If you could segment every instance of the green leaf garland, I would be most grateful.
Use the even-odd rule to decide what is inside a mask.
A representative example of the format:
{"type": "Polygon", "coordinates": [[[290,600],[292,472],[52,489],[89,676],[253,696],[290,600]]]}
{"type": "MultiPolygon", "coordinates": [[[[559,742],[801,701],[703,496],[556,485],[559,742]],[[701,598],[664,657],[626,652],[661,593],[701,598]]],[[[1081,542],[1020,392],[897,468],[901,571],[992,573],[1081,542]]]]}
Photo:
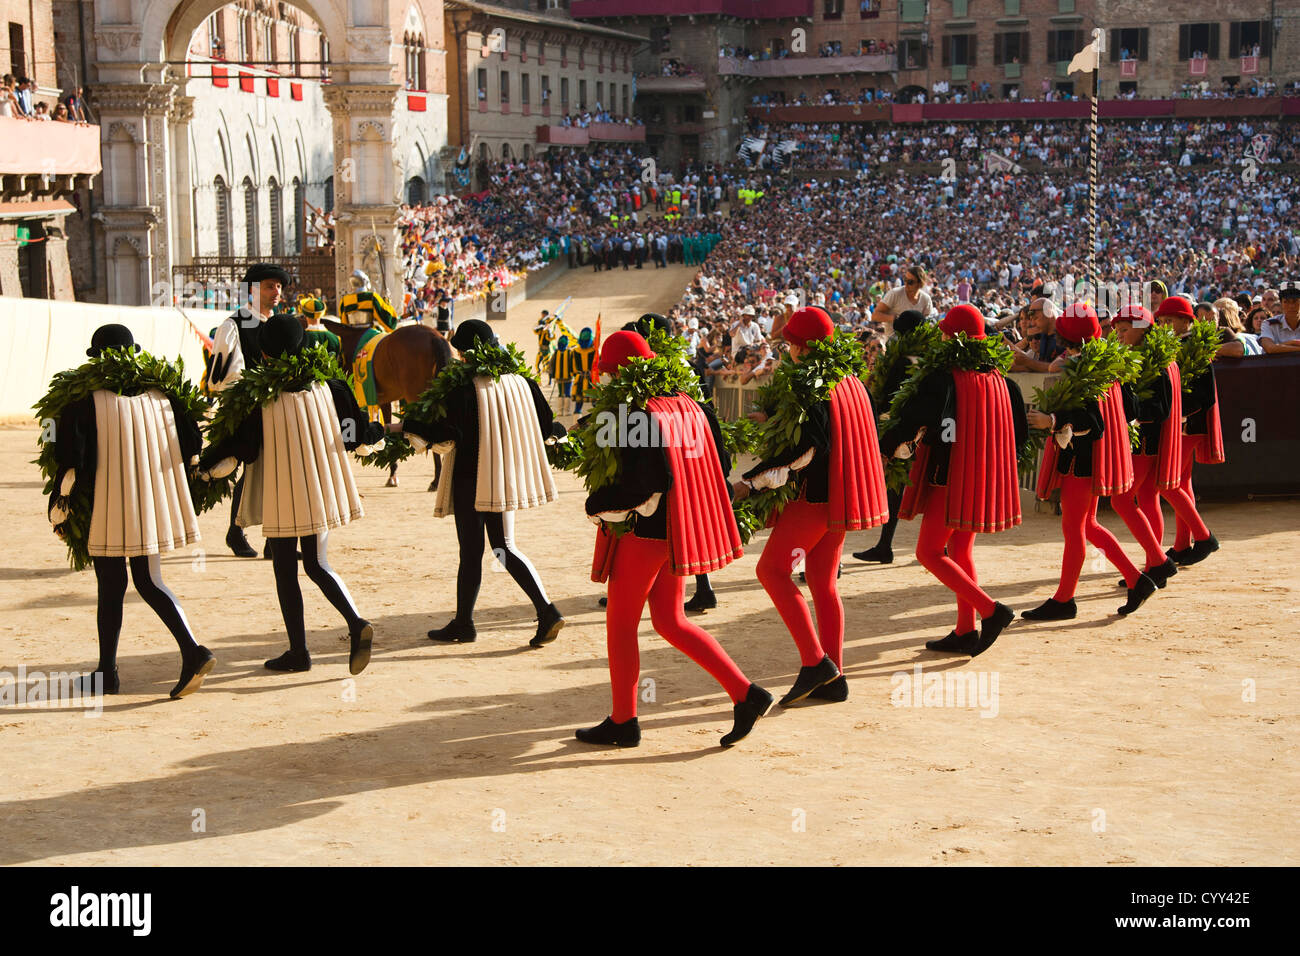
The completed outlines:
{"type": "MultiPolygon", "coordinates": [[[[175,364],[144,352],[137,353],[132,349],[108,348],[79,367],[55,374],[47,392],[34,407],[43,428],[39,456],[32,462],[39,466],[45,480],[43,492],[47,496],[55,492],[54,481],[58,471],[54,441],[44,441],[45,423],[56,422],[69,406],[100,390],[107,390],[119,395],[134,395],[154,389],[175,400],[182,414],[195,423],[204,423],[211,406],[185,376],[183,362],[179,357],[175,364]]],[[[88,546],[89,530],[93,501],[90,481],[77,481],[70,496],[64,537],[72,569],[80,571],[91,564],[88,546]]],[[[208,510],[229,493],[233,482],[223,481],[208,482],[198,478],[197,469],[185,463],[191,496],[198,514],[208,510]]]]}
{"type": "Polygon", "coordinates": [[[1208,372],[1221,344],[1218,329],[1214,324],[1207,321],[1197,321],[1192,323],[1190,333],[1181,340],[1180,351],[1178,359],[1183,393],[1188,394],[1196,381],[1208,372]]]}
{"type": "Polygon", "coordinates": [[[283,393],[306,390],[315,384],[345,377],[335,358],[321,344],[304,348],[294,355],[262,358],[258,365],[245,369],[237,381],[220,393],[218,411],[207,432],[209,445],[216,445],[234,436],[240,425],[252,415],[273,402],[283,393]]]}
{"type": "Polygon", "coordinates": [[[888,341],[864,380],[874,407],[879,411],[888,409],[891,397],[883,393],[884,385],[892,376],[898,366],[913,357],[920,357],[942,341],[942,333],[937,324],[927,321],[919,324],[909,332],[894,336],[888,341]]]}

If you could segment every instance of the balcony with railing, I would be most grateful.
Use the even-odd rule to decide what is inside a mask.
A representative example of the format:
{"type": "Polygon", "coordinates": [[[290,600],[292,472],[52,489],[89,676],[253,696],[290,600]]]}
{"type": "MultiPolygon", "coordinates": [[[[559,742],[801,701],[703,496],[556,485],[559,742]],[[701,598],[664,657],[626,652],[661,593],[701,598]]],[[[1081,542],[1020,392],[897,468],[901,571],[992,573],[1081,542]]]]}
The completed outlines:
{"type": "Polygon", "coordinates": [[[701,74],[670,75],[652,74],[636,77],[636,88],[638,93],[681,94],[704,93],[707,89],[707,79],[701,74]]]}
{"type": "Polygon", "coordinates": [[[618,123],[602,123],[592,122],[588,128],[590,141],[640,142],[644,142],[646,137],[646,128],[642,125],[634,125],[618,123]]]}
{"type": "Polygon", "coordinates": [[[792,56],[781,59],[753,60],[724,57],[718,58],[718,71],[720,75],[730,75],[754,77],[791,77],[891,72],[897,70],[897,58],[895,54],[870,54],[855,56],[792,56]]]}

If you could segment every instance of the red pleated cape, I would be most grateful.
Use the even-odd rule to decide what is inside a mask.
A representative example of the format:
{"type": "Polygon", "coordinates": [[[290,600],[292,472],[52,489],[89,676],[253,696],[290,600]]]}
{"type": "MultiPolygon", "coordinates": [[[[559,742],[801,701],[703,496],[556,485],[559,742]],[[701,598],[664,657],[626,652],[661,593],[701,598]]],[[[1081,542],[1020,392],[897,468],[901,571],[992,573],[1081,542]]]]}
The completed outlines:
{"type": "MultiPolygon", "coordinates": [[[[981,533],[991,533],[1009,529],[1021,523],[1021,516],[1015,435],[1011,404],[1003,376],[995,370],[973,371],[954,369],[952,373],[956,392],[956,418],[945,499],[945,525],[950,528],[981,533]]],[[[928,494],[929,446],[919,445],[900,509],[900,516],[909,519],[917,515],[928,494]]]]}
{"type": "MultiPolygon", "coordinates": [[[[1099,497],[1125,493],[1133,487],[1132,446],[1128,424],[1124,411],[1122,393],[1119,383],[1114,381],[1098,401],[1104,426],[1103,435],[1093,443],[1092,476],[1092,492],[1099,497]]],[[[1036,493],[1039,499],[1047,501],[1052,491],[1060,485],[1057,469],[1059,450],[1055,440],[1049,435],[1043,452],[1036,493]]]]}
{"type": "MultiPolygon", "coordinates": [[[[731,505],[729,492],[707,418],[693,399],[680,393],[676,396],[651,398],[646,405],[658,428],[658,441],[667,457],[672,484],[668,492],[667,530],[672,572],[679,576],[707,573],[720,569],[742,556],[741,538],[731,505]]],[[[618,540],[602,526],[597,529],[591,580],[600,583],[607,581],[618,540]]]]}
{"type": "MultiPolygon", "coordinates": [[[[1206,412],[1207,441],[1198,448],[1194,455],[1196,461],[1205,464],[1218,464],[1227,461],[1223,443],[1217,388],[1217,382],[1214,386],[1215,401],[1206,412]]],[[[1212,370],[1205,373],[1212,374],[1212,370]]]]}
{"type": "Polygon", "coordinates": [[[829,504],[828,527],[836,531],[861,530],[881,525],[888,519],[889,511],[885,481],[874,416],[869,396],[857,376],[848,375],[831,389],[830,399],[831,439],[829,471],[829,504]]]}
{"type": "Polygon", "coordinates": [[[1181,466],[1182,442],[1181,421],[1182,417],[1181,384],[1179,369],[1176,361],[1170,363],[1165,370],[1172,392],[1172,399],[1169,414],[1162,426],[1156,464],[1156,487],[1161,490],[1168,490],[1178,487],[1181,482],[1181,466]]]}

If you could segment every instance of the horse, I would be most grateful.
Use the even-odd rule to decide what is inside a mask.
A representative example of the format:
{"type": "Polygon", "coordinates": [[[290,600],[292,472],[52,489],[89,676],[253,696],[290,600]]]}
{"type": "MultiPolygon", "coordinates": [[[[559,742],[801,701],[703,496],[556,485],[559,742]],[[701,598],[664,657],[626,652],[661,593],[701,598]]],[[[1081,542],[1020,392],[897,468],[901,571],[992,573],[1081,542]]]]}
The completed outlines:
{"type": "MultiPolygon", "coordinates": [[[[453,350],[446,338],[436,330],[420,324],[406,324],[398,327],[382,339],[375,348],[371,366],[378,402],[385,425],[392,422],[392,401],[413,402],[428,388],[432,378],[453,361],[453,350]]],[[[353,367],[357,345],[369,326],[350,326],[333,320],[323,320],[323,325],[340,337],[341,361],[347,371],[355,373],[353,367]]],[[[392,463],[386,487],[397,487],[397,463],[392,463]]],[[[430,490],[437,486],[441,470],[441,458],[435,461],[435,478],[430,490]]]]}

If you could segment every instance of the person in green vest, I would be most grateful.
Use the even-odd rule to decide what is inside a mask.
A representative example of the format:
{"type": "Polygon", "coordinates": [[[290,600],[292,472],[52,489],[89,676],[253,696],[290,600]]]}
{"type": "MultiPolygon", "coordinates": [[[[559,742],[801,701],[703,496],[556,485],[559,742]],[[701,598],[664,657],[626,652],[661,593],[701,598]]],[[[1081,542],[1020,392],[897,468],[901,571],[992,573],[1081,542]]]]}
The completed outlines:
{"type": "Polygon", "coordinates": [[[303,296],[298,299],[298,311],[306,318],[306,338],[309,347],[324,344],[328,352],[337,359],[341,359],[341,341],[339,336],[324,327],[322,322],[326,309],[325,302],[321,298],[314,296],[303,296]]]}

